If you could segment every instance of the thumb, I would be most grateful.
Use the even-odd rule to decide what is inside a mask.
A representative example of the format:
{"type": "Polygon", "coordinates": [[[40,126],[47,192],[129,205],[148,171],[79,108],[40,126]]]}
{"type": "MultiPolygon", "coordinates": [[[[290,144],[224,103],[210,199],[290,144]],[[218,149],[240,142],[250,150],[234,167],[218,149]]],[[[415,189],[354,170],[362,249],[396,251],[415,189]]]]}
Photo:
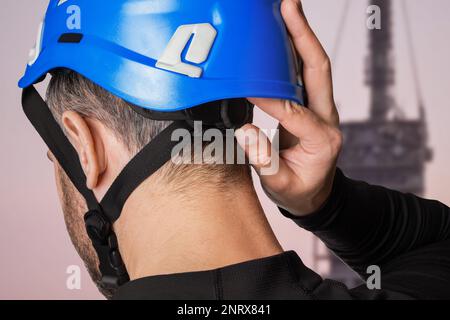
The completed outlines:
{"type": "Polygon", "coordinates": [[[272,149],[272,145],[270,141],[266,135],[257,127],[251,124],[247,124],[235,132],[236,139],[241,148],[243,149],[250,163],[255,169],[258,173],[266,167],[270,166],[271,162],[272,149]]]}
{"type": "Polygon", "coordinates": [[[251,124],[247,124],[236,131],[235,134],[237,142],[244,151],[250,163],[261,178],[263,183],[268,187],[275,182],[274,180],[278,179],[283,170],[281,169],[287,169],[285,164],[281,162],[278,153],[265,133],[257,127],[251,124]]]}

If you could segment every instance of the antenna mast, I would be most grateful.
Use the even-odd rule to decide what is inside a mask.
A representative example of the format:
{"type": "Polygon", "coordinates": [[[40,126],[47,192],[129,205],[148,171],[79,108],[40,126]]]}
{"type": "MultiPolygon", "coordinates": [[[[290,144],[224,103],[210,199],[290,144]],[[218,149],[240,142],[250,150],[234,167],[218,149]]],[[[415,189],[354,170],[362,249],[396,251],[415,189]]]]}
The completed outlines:
{"type": "Polygon", "coordinates": [[[391,0],[372,0],[370,4],[378,6],[381,10],[381,30],[376,29],[369,31],[369,47],[368,66],[366,74],[366,83],[370,88],[371,95],[370,106],[370,120],[379,121],[386,121],[390,110],[395,107],[395,102],[392,93],[392,88],[395,83],[395,73],[393,52],[392,29],[392,5],[391,0]]]}

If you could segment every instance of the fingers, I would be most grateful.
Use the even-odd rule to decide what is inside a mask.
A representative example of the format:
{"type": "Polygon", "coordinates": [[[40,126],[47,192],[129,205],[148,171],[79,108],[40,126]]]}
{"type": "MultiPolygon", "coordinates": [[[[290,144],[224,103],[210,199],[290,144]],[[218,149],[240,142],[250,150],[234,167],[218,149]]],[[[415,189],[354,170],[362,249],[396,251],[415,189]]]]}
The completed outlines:
{"type": "Polygon", "coordinates": [[[303,61],[304,67],[316,69],[321,67],[327,64],[329,60],[327,55],[321,44],[310,27],[301,9],[301,3],[297,0],[283,0],[281,7],[281,12],[287,27],[295,46],[303,61]]]}
{"type": "Polygon", "coordinates": [[[280,185],[280,181],[285,181],[287,177],[289,177],[289,169],[286,164],[280,161],[278,154],[268,137],[257,127],[251,124],[247,124],[235,132],[236,139],[238,143],[244,151],[250,163],[261,178],[262,182],[269,188],[273,188],[280,185]]]}
{"type": "Polygon", "coordinates": [[[283,109],[286,102],[285,100],[279,99],[257,98],[248,98],[248,102],[249,101],[253,104],[272,117],[276,119],[281,122],[281,121],[285,116],[284,110],[283,109]]]}
{"type": "Polygon", "coordinates": [[[338,126],[338,115],[334,101],[330,61],[325,51],[307,21],[302,11],[300,0],[283,0],[281,10],[283,16],[295,47],[303,61],[303,75],[305,84],[307,91],[309,104],[308,107],[318,115],[323,120],[331,125],[338,126]]]}
{"type": "Polygon", "coordinates": [[[290,101],[278,99],[266,99],[252,98],[248,100],[257,105],[262,110],[279,121],[281,126],[288,131],[280,132],[280,138],[284,138],[285,142],[280,140],[280,146],[282,146],[291,145],[295,142],[295,139],[302,141],[302,143],[313,143],[322,138],[326,124],[310,110],[295,103],[290,101]]]}
{"type": "MultiPolygon", "coordinates": [[[[282,150],[290,148],[294,146],[299,143],[299,138],[294,135],[287,130],[280,124],[278,127],[278,132],[276,137],[279,142],[279,149],[282,150]]],[[[262,105],[262,108],[266,107],[269,112],[265,112],[270,114],[271,108],[277,108],[283,105],[284,101],[280,99],[276,99],[254,98],[249,98],[250,103],[254,104],[254,105],[258,106],[262,105]]],[[[275,118],[274,115],[271,116],[275,118]]]]}
{"type": "Polygon", "coordinates": [[[300,139],[292,134],[287,130],[280,124],[278,127],[278,138],[280,146],[280,148],[279,146],[280,151],[288,149],[293,147],[299,144],[300,140],[300,139]]]}

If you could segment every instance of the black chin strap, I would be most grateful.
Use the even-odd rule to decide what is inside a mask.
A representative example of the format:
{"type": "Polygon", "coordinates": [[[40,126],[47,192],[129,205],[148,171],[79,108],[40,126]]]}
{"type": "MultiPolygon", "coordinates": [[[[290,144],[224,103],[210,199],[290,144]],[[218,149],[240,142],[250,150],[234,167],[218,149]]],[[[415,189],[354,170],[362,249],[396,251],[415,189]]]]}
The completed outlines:
{"type": "Polygon", "coordinates": [[[89,210],[85,216],[86,229],[99,258],[99,268],[102,275],[102,286],[106,288],[115,288],[130,280],[119,251],[117,239],[112,227],[114,223],[119,217],[126,201],[131,194],[140,184],[154,173],[170,159],[172,150],[181,141],[172,141],[172,133],[178,129],[185,129],[186,134],[191,134],[193,128],[184,121],[176,121],[168,127],[156,137],[142,150],[134,157],[118,176],[100,203],[97,200],[93,192],[86,187],[86,178],[79,161],[78,154],[54,118],[46,103],[34,87],[30,86],[23,90],[22,103],[24,112],[42,138],[72,182],[85,199],[89,210]]]}

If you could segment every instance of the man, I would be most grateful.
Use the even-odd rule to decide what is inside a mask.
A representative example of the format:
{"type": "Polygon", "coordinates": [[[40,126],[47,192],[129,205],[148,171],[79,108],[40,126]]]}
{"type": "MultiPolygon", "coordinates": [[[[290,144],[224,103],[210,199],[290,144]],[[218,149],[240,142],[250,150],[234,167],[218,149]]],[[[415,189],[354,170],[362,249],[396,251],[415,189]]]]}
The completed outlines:
{"type": "MultiPolygon", "coordinates": [[[[193,165],[168,162],[136,188],[125,202],[120,216],[113,226],[118,242],[122,259],[131,281],[114,290],[100,289],[108,298],[123,299],[416,299],[450,298],[450,209],[443,204],[350,180],[335,166],[342,142],[338,115],[333,98],[331,72],[329,59],[307,22],[298,0],[283,0],[281,12],[297,52],[304,62],[303,75],[308,95],[308,109],[293,102],[280,99],[248,98],[251,102],[280,122],[280,154],[279,170],[269,175],[262,173],[263,169],[271,166],[274,155],[269,147],[264,154],[258,146],[271,143],[250,123],[236,131],[236,140],[244,150],[260,178],[265,191],[280,208],[282,213],[302,227],[315,233],[338,255],[364,278],[369,265],[378,265],[382,272],[382,289],[370,290],[364,286],[349,290],[343,285],[320,277],[302,264],[300,259],[294,252],[284,252],[268,224],[254,189],[249,169],[246,165],[205,164],[193,165]]],[[[133,111],[126,102],[73,71],[61,70],[54,73],[48,89],[47,102],[54,116],[73,145],[86,178],[86,186],[101,200],[129,161],[167,126],[167,122],[150,120],[133,111]]],[[[49,156],[54,165],[57,184],[69,233],[74,244],[96,283],[101,283],[97,255],[85,230],[83,217],[86,210],[86,203],[51,152],[49,156]]]]}

